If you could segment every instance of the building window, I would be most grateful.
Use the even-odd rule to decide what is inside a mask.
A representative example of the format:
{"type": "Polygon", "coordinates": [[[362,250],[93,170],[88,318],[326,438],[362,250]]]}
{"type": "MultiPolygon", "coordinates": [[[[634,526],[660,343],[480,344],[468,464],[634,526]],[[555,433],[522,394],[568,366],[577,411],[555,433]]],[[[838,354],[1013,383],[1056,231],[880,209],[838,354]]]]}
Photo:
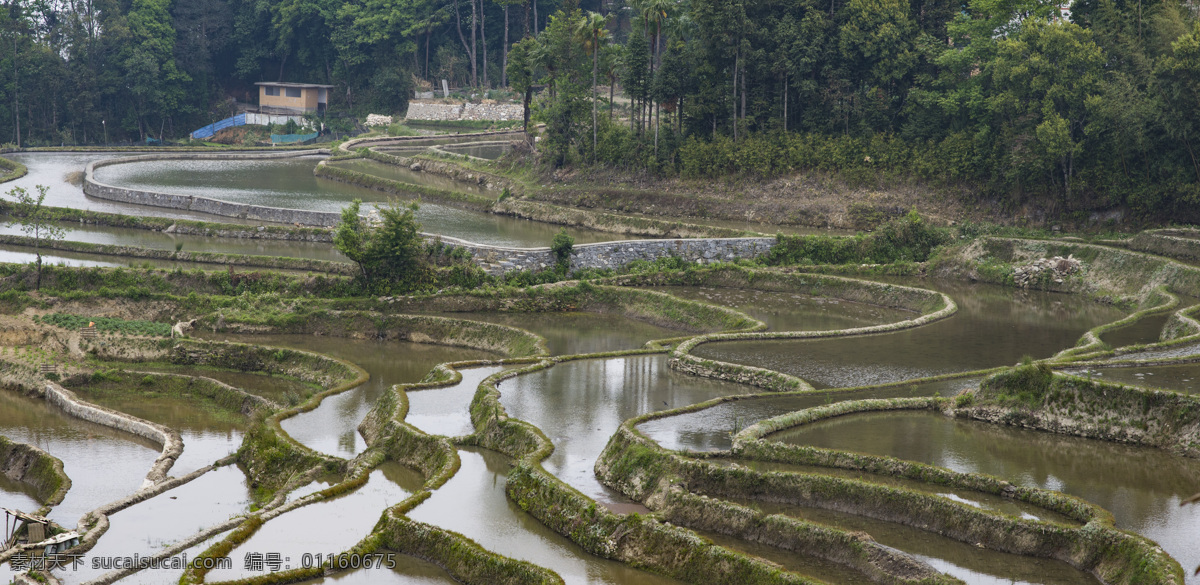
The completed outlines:
{"type": "Polygon", "coordinates": [[[286,93],[286,97],[291,98],[300,98],[302,91],[300,88],[285,88],[286,93]]]}
{"type": "Polygon", "coordinates": [[[280,87],[264,86],[265,95],[270,96],[280,96],[280,87]]]}

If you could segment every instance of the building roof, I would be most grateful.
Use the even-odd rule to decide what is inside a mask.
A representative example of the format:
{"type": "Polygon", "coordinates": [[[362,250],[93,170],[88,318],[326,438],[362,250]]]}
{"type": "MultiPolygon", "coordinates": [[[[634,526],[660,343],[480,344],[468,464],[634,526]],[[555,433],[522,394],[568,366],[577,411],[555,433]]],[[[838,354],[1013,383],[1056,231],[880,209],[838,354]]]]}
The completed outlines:
{"type": "Polygon", "coordinates": [[[333,85],[315,84],[284,82],[256,82],[255,85],[262,86],[294,87],[301,88],[322,88],[329,89],[337,87],[333,85]]]}
{"type": "Polygon", "coordinates": [[[14,516],[21,520],[46,524],[50,523],[50,520],[44,517],[28,513],[13,509],[4,508],[0,508],[2,510],[6,513],[14,516]]]}

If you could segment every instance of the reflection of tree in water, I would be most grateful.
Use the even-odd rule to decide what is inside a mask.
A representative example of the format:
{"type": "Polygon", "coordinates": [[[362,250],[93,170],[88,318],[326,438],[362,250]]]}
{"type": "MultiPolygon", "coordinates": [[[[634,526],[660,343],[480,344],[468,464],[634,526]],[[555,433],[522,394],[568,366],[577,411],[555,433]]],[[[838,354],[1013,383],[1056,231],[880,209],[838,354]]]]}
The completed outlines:
{"type": "Polygon", "coordinates": [[[771,438],[787,442],[884,455],[942,466],[958,471],[987,473],[1024,485],[1055,490],[1081,497],[1111,511],[1121,527],[1143,531],[1149,524],[1178,524],[1193,516],[1190,510],[1179,510],[1179,500],[1192,494],[1200,484],[1200,462],[1171,455],[1163,451],[976,422],[950,419],[934,413],[902,412],[898,413],[873,413],[841,417],[777,434],[771,438]]]}

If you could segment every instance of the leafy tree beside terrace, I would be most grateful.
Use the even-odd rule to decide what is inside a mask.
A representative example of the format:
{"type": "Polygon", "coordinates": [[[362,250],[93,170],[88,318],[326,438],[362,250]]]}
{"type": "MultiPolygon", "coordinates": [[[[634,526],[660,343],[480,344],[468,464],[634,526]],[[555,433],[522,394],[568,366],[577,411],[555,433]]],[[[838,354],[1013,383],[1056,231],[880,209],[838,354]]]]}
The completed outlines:
{"type": "Polygon", "coordinates": [[[431,283],[433,269],[426,252],[423,240],[419,232],[420,226],[415,219],[416,204],[402,204],[395,202],[385,206],[377,206],[378,218],[377,223],[360,215],[361,201],[355,200],[342,211],[342,217],[334,236],[334,246],[343,254],[359,266],[363,280],[369,288],[375,285],[393,286],[401,290],[414,290],[431,283]]]}

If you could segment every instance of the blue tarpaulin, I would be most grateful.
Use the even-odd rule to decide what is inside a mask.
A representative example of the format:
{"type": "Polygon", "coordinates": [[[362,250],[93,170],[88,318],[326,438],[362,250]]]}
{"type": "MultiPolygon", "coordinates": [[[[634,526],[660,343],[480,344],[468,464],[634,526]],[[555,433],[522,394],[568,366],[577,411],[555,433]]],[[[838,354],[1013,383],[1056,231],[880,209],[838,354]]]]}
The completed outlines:
{"type": "Polygon", "coordinates": [[[239,115],[225,119],[201,128],[190,134],[193,139],[202,139],[211,137],[217,132],[223,129],[236,126],[241,126],[246,124],[246,114],[239,114],[239,115]]]}

